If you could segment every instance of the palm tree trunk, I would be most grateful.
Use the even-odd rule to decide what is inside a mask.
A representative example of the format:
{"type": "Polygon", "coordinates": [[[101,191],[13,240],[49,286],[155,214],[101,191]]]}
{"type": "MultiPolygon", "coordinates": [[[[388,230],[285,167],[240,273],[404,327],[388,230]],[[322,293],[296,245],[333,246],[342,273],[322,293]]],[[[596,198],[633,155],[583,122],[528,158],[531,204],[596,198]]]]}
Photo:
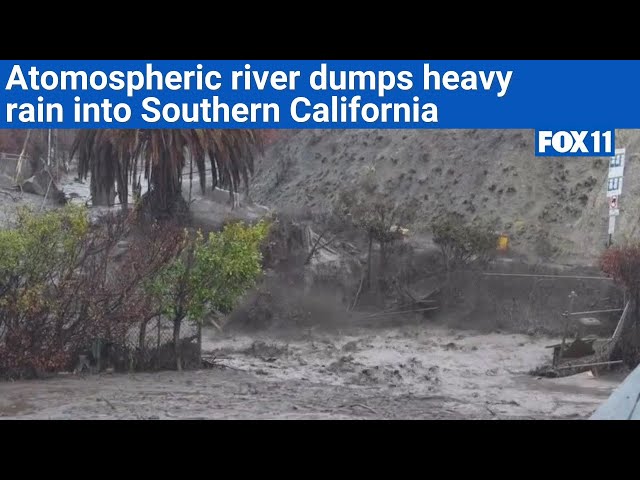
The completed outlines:
{"type": "Polygon", "coordinates": [[[187,203],[182,196],[181,187],[181,175],[175,175],[171,170],[176,167],[170,163],[167,152],[162,152],[161,157],[161,162],[152,171],[150,179],[150,190],[143,196],[142,201],[145,208],[155,216],[161,216],[185,213],[188,207],[187,203]]]}
{"type": "Polygon", "coordinates": [[[95,176],[92,175],[90,188],[91,192],[92,206],[113,206],[114,204],[116,195],[114,185],[99,184],[94,181],[95,176]]]}

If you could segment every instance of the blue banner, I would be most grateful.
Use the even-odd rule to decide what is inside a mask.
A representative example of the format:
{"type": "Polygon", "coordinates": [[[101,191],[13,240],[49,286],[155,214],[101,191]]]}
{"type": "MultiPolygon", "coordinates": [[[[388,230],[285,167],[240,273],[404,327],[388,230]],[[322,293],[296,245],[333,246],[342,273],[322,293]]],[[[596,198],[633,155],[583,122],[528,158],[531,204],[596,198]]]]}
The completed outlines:
{"type": "Polygon", "coordinates": [[[158,61],[1,60],[0,65],[0,128],[355,128],[462,128],[533,129],[547,131],[605,131],[617,128],[640,128],[640,94],[636,85],[640,74],[640,61],[581,60],[577,61],[465,61],[419,60],[333,61],[312,60],[284,61],[246,60],[158,61]]]}

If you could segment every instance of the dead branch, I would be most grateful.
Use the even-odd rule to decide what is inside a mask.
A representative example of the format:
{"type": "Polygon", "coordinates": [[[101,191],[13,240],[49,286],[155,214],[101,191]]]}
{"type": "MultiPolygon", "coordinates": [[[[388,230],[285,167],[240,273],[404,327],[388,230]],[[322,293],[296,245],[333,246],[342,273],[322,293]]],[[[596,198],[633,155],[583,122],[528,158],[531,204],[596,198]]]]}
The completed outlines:
{"type": "Polygon", "coordinates": [[[374,314],[363,317],[365,318],[372,318],[382,316],[411,313],[437,310],[440,308],[438,307],[431,307],[427,308],[419,309],[400,311],[395,311],[379,313],[374,314]]]}
{"type": "Polygon", "coordinates": [[[116,407],[108,400],[104,398],[99,399],[103,401],[113,410],[116,410],[116,407]]]}
{"type": "Polygon", "coordinates": [[[218,331],[222,333],[222,328],[215,320],[211,319],[210,318],[210,322],[214,325],[212,326],[216,327],[218,331]]]}
{"type": "Polygon", "coordinates": [[[408,297],[410,299],[413,304],[418,303],[413,295],[409,292],[408,288],[402,287],[398,281],[396,281],[395,283],[394,281],[394,286],[397,292],[402,296],[408,297]]]}
{"type": "Polygon", "coordinates": [[[357,305],[359,298],[364,282],[365,276],[363,275],[362,274],[360,284],[355,296],[354,300],[348,311],[352,311],[357,305]]]}
{"type": "Polygon", "coordinates": [[[51,186],[53,182],[53,177],[52,179],[50,175],[50,181],[49,181],[47,189],[40,208],[40,211],[42,211],[46,203],[47,199],[51,186]]]}
{"type": "Polygon", "coordinates": [[[16,182],[20,185],[20,178],[22,171],[22,165],[24,157],[29,140],[32,130],[28,130],[25,139],[17,164],[16,170],[15,177],[16,182]]]}
{"type": "Polygon", "coordinates": [[[375,415],[378,415],[378,412],[372,408],[366,405],[358,403],[359,404],[354,404],[350,405],[350,408],[360,407],[369,411],[375,415]]]}
{"type": "Polygon", "coordinates": [[[219,363],[215,363],[216,366],[220,366],[221,367],[226,368],[237,371],[243,372],[247,371],[236,367],[235,367],[225,364],[219,363]]]}
{"type": "Polygon", "coordinates": [[[333,239],[321,246],[318,246],[322,240],[324,236],[328,231],[328,229],[326,229],[319,234],[312,247],[306,259],[305,260],[304,265],[308,265],[318,250],[323,248],[335,240],[335,236],[333,239]]]}
{"type": "Polygon", "coordinates": [[[318,250],[320,250],[324,249],[330,245],[335,241],[337,237],[333,237],[333,238],[329,240],[323,244],[318,247],[318,250]]]}
{"type": "Polygon", "coordinates": [[[556,368],[559,370],[577,368],[582,368],[598,366],[605,365],[610,365],[619,364],[623,363],[623,360],[618,360],[616,361],[597,362],[593,363],[576,365],[569,365],[556,368]]]}

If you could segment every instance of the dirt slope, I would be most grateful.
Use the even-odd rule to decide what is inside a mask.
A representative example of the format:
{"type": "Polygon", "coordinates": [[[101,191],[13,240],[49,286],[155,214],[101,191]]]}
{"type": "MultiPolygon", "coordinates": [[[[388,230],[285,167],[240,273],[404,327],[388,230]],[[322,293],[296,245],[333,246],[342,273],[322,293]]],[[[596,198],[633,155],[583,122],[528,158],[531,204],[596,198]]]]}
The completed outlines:
{"type": "MultiPolygon", "coordinates": [[[[305,205],[317,209],[329,208],[340,189],[351,187],[362,172],[374,167],[377,177],[396,200],[414,197],[420,200],[421,219],[426,223],[434,215],[445,210],[455,210],[471,219],[480,218],[495,222],[497,228],[510,236],[513,248],[533,260],[543,259],[567,262],[590,263],[604,246],[607,228],[607,207],[605,193],[608,158],[542,158],[534,156],[534,130],[375,130],[298,130],[271,146],[258,164],[252,192],[255,201],[278,208],[295,209],[305,205]]],[[[639,220],[634,212],[640,208],[640,196],[633,193],[640,188],[640,168],[637,164],[637,156],[640,152],[640,131],[618,131],[617,146],[627,148],[628,168],[621,202],[634,197],[639,200],[623,205],[619,231],[634,234],[639,220]]]]}

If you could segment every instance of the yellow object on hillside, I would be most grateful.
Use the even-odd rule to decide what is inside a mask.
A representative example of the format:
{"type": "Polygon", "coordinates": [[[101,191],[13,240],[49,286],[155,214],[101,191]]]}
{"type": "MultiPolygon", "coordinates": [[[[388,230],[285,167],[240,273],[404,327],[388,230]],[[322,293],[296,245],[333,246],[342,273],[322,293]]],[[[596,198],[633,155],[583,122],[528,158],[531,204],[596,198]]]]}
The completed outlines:
{"type": "Polygon", "coordinates": [[[509,247],[509,237],[506,235],[499,235],[498,238],[498,244],[497,249],[500,251],[507,251],[509,247]]]}

